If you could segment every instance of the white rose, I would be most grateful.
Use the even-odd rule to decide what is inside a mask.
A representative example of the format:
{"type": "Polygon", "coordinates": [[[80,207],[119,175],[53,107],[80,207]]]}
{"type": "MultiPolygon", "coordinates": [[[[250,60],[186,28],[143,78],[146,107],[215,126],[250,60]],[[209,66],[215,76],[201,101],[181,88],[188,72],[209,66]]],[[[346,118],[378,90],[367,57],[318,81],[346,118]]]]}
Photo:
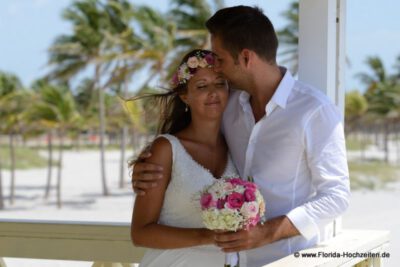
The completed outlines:
{"type": "Polygon", "coordinates": [[[198,57],[190,57],[187,62],[187,64],[189,67],[190,68],[197,68],[199,64],[199,62],[197,58],[198,57]]]}
{"type": "Polygon", "coordinates": [[[199,65],[202,69],[203,68],[207,67],[208,64],[206,60],[204,58],[200,60],[199,65]]]}
{"type": "Polygon", "coordinates": [[[252,218],[256,217],[256,216],[259,211],[259,206],[257,202],[253,201],[254,202],[246,202],[242,205],[241,209],[241,213],[242,213],[244,217],[248,218],[252,218]]]}

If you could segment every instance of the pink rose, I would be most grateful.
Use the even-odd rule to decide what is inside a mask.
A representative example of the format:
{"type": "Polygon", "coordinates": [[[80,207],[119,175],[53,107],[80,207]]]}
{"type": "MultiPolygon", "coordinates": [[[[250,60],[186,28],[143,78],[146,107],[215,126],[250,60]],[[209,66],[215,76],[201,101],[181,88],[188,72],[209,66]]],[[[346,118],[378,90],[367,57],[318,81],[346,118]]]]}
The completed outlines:
{"type": "Polygon", "coordinates": [[[245,229],[248,230],[250,227],[255,226],[259,223],[260,219],[261,218],[257,215],[256,217],[252,218],[250,218],[247,222],[245,229]]]}
{"type": "Polygon", "coordinates": [[[255,200],[256,199],[255,190],[253,189],[246,189],[244,192],[244,198],[246,202],[250,202],[255,200]]]}
{"type": "Polygon", "coordinates": [[[249,182],[245,181],[244,184],[245,187],[250,189],[255,189],[253,190],[257,189],[257,185],[255,183],[251,182],[249,182]]]}
{"type": "Polygon", "coordinates": [[[226,201],[223,199],[219,199],[218,198],[217,202],[216,206],[217,204],[217,209],[223,209],[225,206],[226,201]]]}
{"type": "Polygon", "coordinates": [[[210,193],[206,193],[202,195],[200,201],[202,209],[206,209],[212,206],[213,204],[213,198],[211,194],[210,193]]]}
{"type": "Polygon", "coordinates": [[[229,207],[229,208],[233,209],[237,209],[241,208],[244,202],[244,198],[243,195],[237,192],[234,192],[229,195],[228,194],[227,200],[229,207]]]}
{"type": "Polygon", "coordinates": [[[233,179],[229,179],[229,182],[233,185],[243,185],[244,183],[244,181],[242,179],[238,178],[231,178],[233,179]]]}

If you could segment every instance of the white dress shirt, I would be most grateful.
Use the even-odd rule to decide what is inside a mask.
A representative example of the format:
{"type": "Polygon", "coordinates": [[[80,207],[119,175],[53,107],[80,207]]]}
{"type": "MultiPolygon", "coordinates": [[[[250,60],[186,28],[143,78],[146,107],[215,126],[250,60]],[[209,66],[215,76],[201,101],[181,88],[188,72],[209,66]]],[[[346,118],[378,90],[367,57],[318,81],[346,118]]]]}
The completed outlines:
{"type": "Polygon", "coordinates": [[[252,177],[259,186],[266,203],[266,219],[273,218],[282,215],[286,215],[299,231],[301,235],[278,241],[260,248],[249,250],[245,253],[248,267],[261,266],[305,248],[310,247],[328,238],[333,234],[327,231],[332,225],[332,221],[347,209],[350,194],[348,170],[343,127],[340,113],[334,104],[321,92],[308,85],[295,80],[289,72],[282,68],[284,76],[272,98],[265,107],[266,115],[256,123],[252,111],[249,101],[250,95],[246,91],[232,90],[228,105],[224,114],[222,128],[234,162],[242,178],[252,177]]]}

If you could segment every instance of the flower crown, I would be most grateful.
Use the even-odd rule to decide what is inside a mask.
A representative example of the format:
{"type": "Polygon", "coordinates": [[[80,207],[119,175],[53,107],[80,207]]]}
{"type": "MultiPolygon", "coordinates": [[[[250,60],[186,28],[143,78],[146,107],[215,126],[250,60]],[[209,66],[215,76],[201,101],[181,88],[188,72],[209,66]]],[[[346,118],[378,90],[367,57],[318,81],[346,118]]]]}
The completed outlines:
{"type": "Polygon", "coordinates": [[[212,52],[206,51],[197,51],[193,56],[189,57],[187,61],[181,64],[170,80],[170,85],[174,88],[181,84],[186,84],[190,79],[196,72],[198,68],[209,68],[214,66],[215,62],[215,56],[212,52]]]}

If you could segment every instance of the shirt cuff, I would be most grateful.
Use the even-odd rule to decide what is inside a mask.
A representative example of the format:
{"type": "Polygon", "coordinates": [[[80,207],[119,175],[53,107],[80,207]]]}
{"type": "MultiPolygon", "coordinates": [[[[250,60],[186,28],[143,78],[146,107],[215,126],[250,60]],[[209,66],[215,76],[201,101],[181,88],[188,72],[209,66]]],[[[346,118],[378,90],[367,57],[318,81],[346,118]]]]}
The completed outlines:
{"type": "Polygon", "coordinates": [[[309,240],[318,234],[319,230],[313,219],[309,217],[303,207],[300,206],[292,210],[286,215],[289,219],[294,225],[300,233],[305,239],[309,240]]]}

